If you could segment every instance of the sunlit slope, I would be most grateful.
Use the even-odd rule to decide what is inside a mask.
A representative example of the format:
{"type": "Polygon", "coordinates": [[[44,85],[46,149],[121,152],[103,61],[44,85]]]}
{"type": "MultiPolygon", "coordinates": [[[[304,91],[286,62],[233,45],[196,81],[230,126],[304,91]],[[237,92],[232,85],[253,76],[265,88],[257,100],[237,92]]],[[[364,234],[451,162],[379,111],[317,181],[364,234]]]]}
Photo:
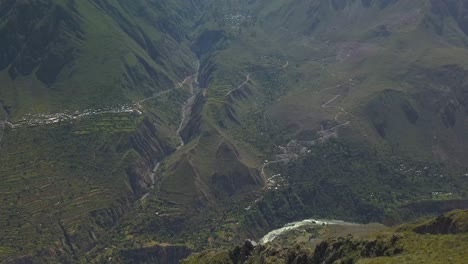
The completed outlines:
{"type": "MultiPolygon", "coordinates": [[[[465,161],[460,154],[467,152],[459,142],[466,142],[465,131],[465,72],[467,58],[466,45],[466,24],[462,15],[467,9],[461,1],[297,1],[293,3],[259,1],[248,7],[259,11],[255,20],[257,26],[268,32],[268,46],[276,47],[276,53],[287,53],[290,66],[282,77],[288,89],[287,94],[269,108],[269,112],[286,126],[295,126],[297,135],[303,135],[320,128],[324,121],[339,123],[351,122],[349,126],[353,131],[352,136],[367,137],[371,142],[388,144],[421,157],[461,163],[465,161]]],[[[259,42],[262,37],[257,29],[247,26],[243,35],[249,44],[259,42]],[[252,37],[255,30],[259,38],[252,37]]]]}
{"type": "Polygon", "coordinates": [[[199,14],[197,1],[1,1],[0,8],[0,98],[1,105],[0,158],[1,235],[0,260],[22,258],[26,261],[60,262],[75,261],[85,252],[93,248],[97,241],[127,213],[152,184],[151,172],[157,163],[176,149],[177,143],[176,129],[181,105],[187,96],[184,88],[174,89],[186,76],[194,72],[195,56],[188,47],[188,33],[199,14]],[[138,104],[143,99],[171,90],[162,101],[152,100],[138,104]]]}
{"type": "Polygon", "coordinates": [[[446,159],[431,150],[442,145],[428,141],[435,134],[447,141],[443,147],[463,149],[464,136],[463,107],[458,109],[455,128],[448,126],[453,118],[442,113],[444,108],[460,91],[461,68],[465,65],[464,33],[459,22],[444,3],[442,13],[436,13],[431,1],[221,1],[218,6],[212,2],[204,17],[209,28],[196,43],[206,43],[204,50],[194,46],[201,56],[200,82],[204,98],[186,131],[184,147],[160,165],[161,182],[144,203],[136,219],[129,219],[107,245],[117,245],[113,252],[102,255],[124,254],[136,250],[151,251],[154,244],[181,243],[194,250],[221,245],[248,237],[257,237],[288,222],[314,216],[343,218],[355,221],[399,221],[466,205],[464,186],[465,168],[451,167],[436,161],[463,163],[464,156],[451,152],[446,159]],[[418,90],[433,95],[436,106],[425,96],[417,94],[418,90]],[[448,73],[455,73],[457,82],[452,84],[448,73]],[[218,181],[220,172],[228,172],[218,181]],[[245,166],[253,173],[246,173],[245,166]],[[255,181],[259,175],[263,181],[255,181]]]}
{"type": "Polygon", "coordinates": [[[126,103],[149,96],[153,93],[172,87],[192,65],[193,57],[187,47],[178,43],[186,39],[190,20],[196,13],[196,3],[191,1],[184,3],[173,1],[158,2],[138,1],[121,1],[106,0],[102,1],[2,1],[2,23],[0,27],[1,42],[0,50],[2,54],[0,66],[2,87],[0,91],[0,95],[5,105],[11,109],[13,116],[17,118],[32,112],[54,112],[66,110],[81,110],[87,107],[99,107],[126,103]]]}
{"type": "Polygon", "coordinates": [[[229,244],[251,237],[257,237],[288,222],[316,216],[344,218],[357,221],[399,221],[419,215],[415,210],[447,206],[459,207],[466,204],[465,169],[451,164],[464,165],[466,149],[466,36],[465,7],[463,1],[348,1],[208,1],[208,5],[195,1],[109,1],[4,2],[0,32],[9,41],[1,43],[2,63],[0,97],[9,121],[15,123],[28,113],[70,111],[79,115],[88,109],[102,111],[101,106],[128,110],[124,113],[98,115],[50,126],[12,128],[5,122],[0,158],[2,179],[6,182],[1,192],[8,215],[2,220],[8,236],[1,257],[45,254],[45,259],[80,259],[87,251],[86,260],[142,261],[160,256],[160,247],[175,254],[172,259],[176,261],[189,251],[229,244]],[[47,225],[45,230],[25,223],[30,214],[34,226],[47,225]],[[17,214],[21,220],[15,227],[11,219],[17,214]],[[39,41],[47,32],[47,44],[39,41]],[[33,232],[31,241],[23,238],[33,232]],[[23,35],[31,36],[30,42],[23,39],[23,35]],[[46,229],[51,236],[40,236],[46,229]],[[16,21],[25,21],[18,29],[16,21]]]}

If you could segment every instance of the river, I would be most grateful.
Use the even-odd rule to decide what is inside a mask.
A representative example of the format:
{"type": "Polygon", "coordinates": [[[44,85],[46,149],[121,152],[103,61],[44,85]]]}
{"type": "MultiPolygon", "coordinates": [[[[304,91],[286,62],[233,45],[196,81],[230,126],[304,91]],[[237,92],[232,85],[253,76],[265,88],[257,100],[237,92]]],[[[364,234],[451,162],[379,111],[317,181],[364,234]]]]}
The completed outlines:
{"type": "Polygon", "coordinates": [[[260,239],[259,244],[265,244],[274,240],[279,236],[290,231],[306,226],[314,225],[318,226],[327,225],[358,226],[360,224],[345,222],[346,221],[336,220],[323,220],[307,219],[305,220],[296,222],[292,222],[287,224],[283,227],[278,229],[273,230],[260,239]]]}

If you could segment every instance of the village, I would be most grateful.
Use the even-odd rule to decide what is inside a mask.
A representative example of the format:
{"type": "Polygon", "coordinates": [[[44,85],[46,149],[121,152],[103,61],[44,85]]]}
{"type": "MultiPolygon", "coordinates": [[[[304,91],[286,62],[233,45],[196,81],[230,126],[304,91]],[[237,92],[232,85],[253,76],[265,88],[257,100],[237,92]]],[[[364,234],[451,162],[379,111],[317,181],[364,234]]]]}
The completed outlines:
{"type": "Polygon", "coordinates": [[[73,111],[67,111],[55,113],[49,113],[27,114],[10,125],[12,128],[27,127],[32,127],[55,124],[67,121],[78,120],[84,118],[98,115],[111,114],[134,113],[132,114],[140,115],[143,113],[134,105],[123,104],[118,106],[93,109],[89,109],[73,111]]]}

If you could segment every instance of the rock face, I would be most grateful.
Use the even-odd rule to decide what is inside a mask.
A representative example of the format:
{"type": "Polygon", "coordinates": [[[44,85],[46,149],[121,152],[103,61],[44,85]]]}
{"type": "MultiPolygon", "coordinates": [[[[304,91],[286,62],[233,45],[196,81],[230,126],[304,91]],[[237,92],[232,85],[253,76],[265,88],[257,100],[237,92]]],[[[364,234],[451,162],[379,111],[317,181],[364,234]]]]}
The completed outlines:
{"type": "Polygon", "coordinates": [[[233,250],[229,252],[229,256],[231,260],[235,263],[243,263],[247,261],[252,254],[255,249],[256,244],[255,246],[254,242],[251,241],[247,239],[242,247],[236,246],[233,250]]]}
{"type": "Polygon", "coordinates": [[[396,235],[387,240],[380,239],[372,240],[356,240],[345,238],[340,238],[335,240],[323,242],[316,247],[312,259],[313,260],[307,263],[324,263],[329,264],[335,263],[338,261],[342,261],[342,263],[354,263],[359,258],[372,258],[384,256],[392,256],[400,253],[404,250],[396,244],[399,239],[396,235]]]}
{"type": "Polygon", "coordinates": [[[247,240],[243,246],[232,249],[226,255],[220,254],[212,254],[202,253],[189,258],[183,263],[190,264],[212,263],[233,264],[249,264],[272,263],[299,264],[322,264],[345,263],[354,263],[361,258],[372,258],[384,256],[392,256],[402,253],[402,248],[397,245],[399,238],[398,236],[393,236],[387,239],[365,240],[359,240],[351,238],[337,238],[321,242],[314,250],[303,245],[285,245],[281,247],[270,245],[253,246],[247,240]],[[272,262],[264,262],[267,260],[272,262]]]}

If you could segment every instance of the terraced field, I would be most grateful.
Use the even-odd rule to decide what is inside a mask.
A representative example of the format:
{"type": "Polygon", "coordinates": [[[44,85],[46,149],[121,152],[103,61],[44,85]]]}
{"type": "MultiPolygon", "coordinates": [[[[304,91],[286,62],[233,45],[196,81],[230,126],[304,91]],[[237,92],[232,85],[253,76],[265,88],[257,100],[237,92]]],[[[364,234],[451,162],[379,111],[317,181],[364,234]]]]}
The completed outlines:
{"type": "Polygon", "coordinates": [[[8,41],[0,43],[0,197],[0,210],[0,258],[40,262],[137,262],[162,260],[176,263],[193,251],[230,246],[248,238],[257,239],[287,223],[310,218],[339,219],[361,223],[376,222],[392,224],[467,206],[466,92],[467,42],[463,1],[397,0],[341,1],[285,1],[201,0],[127,1],[123,0],[69,1],[3,1],[0,6],[0,38],[8,41]]]}

